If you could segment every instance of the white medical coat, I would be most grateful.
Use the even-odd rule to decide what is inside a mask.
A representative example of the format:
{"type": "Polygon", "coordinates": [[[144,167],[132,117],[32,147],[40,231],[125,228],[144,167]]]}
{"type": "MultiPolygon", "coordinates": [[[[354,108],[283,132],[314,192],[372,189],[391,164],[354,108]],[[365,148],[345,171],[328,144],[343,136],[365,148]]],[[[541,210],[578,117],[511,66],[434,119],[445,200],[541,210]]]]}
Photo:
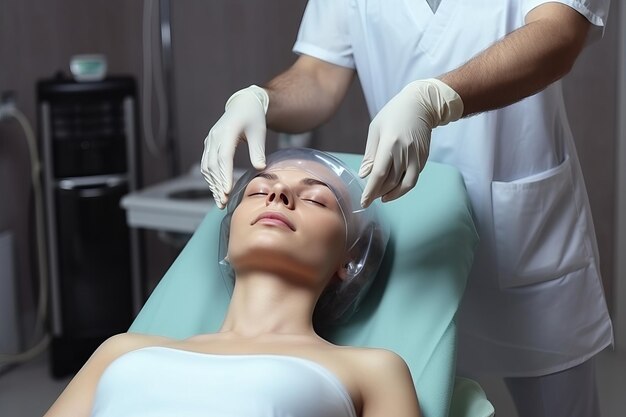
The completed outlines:
{"type": "MultiPolygon", "coordinates": [[[[612,329],[602,288],[596,240],[585,186],[565,112],[561,83],[557,82],[541,92],[505,108],[463,119],[433,131],[429,160],[455,165],[463,175],[473,208],[481,241],[459,315],[459,369],[463,374],[491,373],[506,376],[534,376],[556,372],[581,363],[612,343],[612,329]]],[[[547,0],[443,0],[434,15],[425,0],[309,0],[293,51],[357,70],[371,117],[410,81],[437,76],[454,69],[507,34],[522,26],[527,12],[547,0]]],[[[589,37],[599,35],[606,22],[609,0],[560,0],[582,14],[593,24],[589,37]]]]}

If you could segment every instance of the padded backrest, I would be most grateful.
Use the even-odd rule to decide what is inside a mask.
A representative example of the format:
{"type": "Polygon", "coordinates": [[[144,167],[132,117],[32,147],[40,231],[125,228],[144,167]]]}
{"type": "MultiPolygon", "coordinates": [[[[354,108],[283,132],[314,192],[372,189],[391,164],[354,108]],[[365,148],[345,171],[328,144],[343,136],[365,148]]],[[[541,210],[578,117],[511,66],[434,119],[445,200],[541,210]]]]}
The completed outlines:
{"type": "MultiPolygon", "coordinates": [[[[332,328],[325,336],[337,344],[388,348],[401,355],[410,367],[425,417],[447,417],[454,383],[455,359],[455,316],[472,262],[477,236],[462,178],[455,168],[429,161],[422,173],[416,187],[402,198],[382,205],[384,215],[390,223],[390,240],[379,274],[360,307],[348,323],[332,328]]],[[[219,227],[223,211],[211,210],[152,294],[129,330],[133,332],[164,335],[176,338],[183,338],[199,333],[216,331],[222,323],[230,298],[217,266],[219,227]]],[[[357,171],[362,157],[351,154],[335,154],[357,171]]]]}

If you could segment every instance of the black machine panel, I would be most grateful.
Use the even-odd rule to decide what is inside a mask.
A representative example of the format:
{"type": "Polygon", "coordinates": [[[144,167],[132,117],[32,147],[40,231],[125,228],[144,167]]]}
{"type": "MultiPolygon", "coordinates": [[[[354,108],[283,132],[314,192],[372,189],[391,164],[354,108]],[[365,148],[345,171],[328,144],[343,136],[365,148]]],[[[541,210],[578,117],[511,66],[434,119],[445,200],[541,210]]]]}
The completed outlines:
{"type": "Polygon", "coordinates": [[[66,79],[41,80],[37,86],[40,134],[43,161],[50,263],[51,313],[52,334],[51,367],[53,376],[62,377],[77,371],[100,343],[114,334],[126,331],[133,318],[132,276],[134,263],[138,263],[137,245],[132,245],[137,233],[127,227],[123,210],[118,203],[124,195],[138,186],[138,169],[135,140],[136,88],[134,80],[129,77],[118,77],[96,82],[77,82],[66,79]]]}

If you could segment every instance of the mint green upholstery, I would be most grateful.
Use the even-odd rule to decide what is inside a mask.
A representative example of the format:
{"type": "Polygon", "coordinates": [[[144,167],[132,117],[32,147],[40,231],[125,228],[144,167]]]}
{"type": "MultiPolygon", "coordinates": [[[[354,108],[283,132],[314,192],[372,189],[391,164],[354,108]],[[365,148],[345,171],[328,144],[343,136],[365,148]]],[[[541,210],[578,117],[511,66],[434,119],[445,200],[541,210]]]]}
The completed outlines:
{"type": "MultiPolygon", "coordinates": [[[[492,415],[493,409],[478,385],[467,380],[455,379],[455,316],[473,259],[473,251],[478,240],[462,178],[456,169],[442,164],[428,162],[414,190],[398,200],[383,204],[383,213],[391,225],[390,241],[378,277],[360,308],[347,324],[332,329],[327,338],[339,344],[388,348],[401,355],[410,367],[425,417],[480,417],[492,415]]],[[[217,266],[217,247],[222,211],[212,209],[153,293],[131,327],[129,331],[183,338],[199,333],[216,331],[220,326],[227,308],[229,296],[217,266]]],[[[349,154],[334,154],[358,171],[362,156],[349,154]]]]}

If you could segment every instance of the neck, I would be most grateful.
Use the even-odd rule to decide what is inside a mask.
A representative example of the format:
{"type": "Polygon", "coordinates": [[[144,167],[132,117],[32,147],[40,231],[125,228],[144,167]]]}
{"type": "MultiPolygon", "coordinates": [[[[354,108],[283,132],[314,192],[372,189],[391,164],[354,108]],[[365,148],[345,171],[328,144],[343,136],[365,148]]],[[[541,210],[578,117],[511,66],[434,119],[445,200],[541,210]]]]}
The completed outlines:
{"type": "Polygon", "coordinates": [[[272,274],[254,272],[256,273],[238,274],[230,304],[220,332],[231,332],[240,336],[252,338],[270,334],[279,335],[314,335],[312,320],[313,311],[319,295],[309,286],[297,285],[283,277],[272,274]]]}

